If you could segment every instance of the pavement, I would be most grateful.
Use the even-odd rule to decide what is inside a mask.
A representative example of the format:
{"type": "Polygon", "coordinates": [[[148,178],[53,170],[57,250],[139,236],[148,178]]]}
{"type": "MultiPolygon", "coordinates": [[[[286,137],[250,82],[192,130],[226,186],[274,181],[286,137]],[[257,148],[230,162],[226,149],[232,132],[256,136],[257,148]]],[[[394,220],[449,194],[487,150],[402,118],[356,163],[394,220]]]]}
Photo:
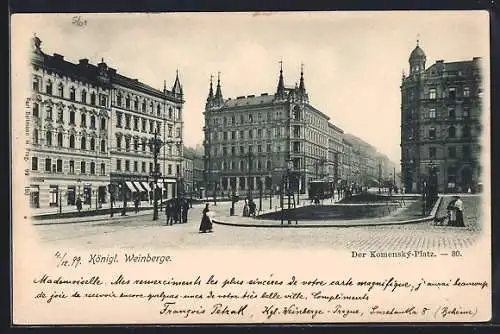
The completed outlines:
{"type": "MultiPolygon", "coordinates": [[[[198,230],[204,205],[195,205],[189,212],[188,223],[169,226],[165,226],[165,215],[160,212],[160,220],[152,221],[152,211],[127,217],[115,216],[112,220],[108,217],[101,221],[83,221],[79,223],[38,225],[33,226],[42,243],[55,247],[84,251],[117,248],[124,250],[137,249],[170,249],[174,250],[209,249],[254,249],[258,247],[262,249],[309,249],[320,248],[365,251],[426,250],[461,249],[472,246],[480,236],[483,222],[479,214],[481,203],[481,196],[463,197],[465,209],[465,228],[442,226],[435,226],[432,221],[426,221],[418,224],[365,226],[346,228],[245,228],[214,224],[214,233],[199,233],[198,230]]],[[[217,206],[209,205],[215,219],[220,219],[228,214],[231,203],[217,203],[217,206]]],[[[241,203],[237,203],[236,212],[243,209],[241,203]]],[[[444,212],[441,205],[438,216],[444,212]]]]}

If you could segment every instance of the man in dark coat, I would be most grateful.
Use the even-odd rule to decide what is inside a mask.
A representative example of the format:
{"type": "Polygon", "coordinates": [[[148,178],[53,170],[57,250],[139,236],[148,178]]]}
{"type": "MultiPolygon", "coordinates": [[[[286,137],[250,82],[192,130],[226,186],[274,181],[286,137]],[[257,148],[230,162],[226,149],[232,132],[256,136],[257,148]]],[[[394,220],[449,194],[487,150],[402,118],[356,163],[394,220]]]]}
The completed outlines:
{"type": "Polygon", "coordinates": [[[186,217],[188,216],[189,204],[187,200],[185,200],[183,201],[182,214],[182,221],[183,223],[187,223],[188,218],[186,217]]]}

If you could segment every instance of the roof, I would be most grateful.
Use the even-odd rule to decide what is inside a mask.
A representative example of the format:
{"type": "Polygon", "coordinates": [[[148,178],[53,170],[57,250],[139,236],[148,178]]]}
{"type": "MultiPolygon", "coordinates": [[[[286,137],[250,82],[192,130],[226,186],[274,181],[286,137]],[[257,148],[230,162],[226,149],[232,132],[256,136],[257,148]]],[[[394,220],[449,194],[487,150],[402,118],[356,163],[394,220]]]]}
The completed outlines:
{"type": "Polygon", "coordinates": [[[425,53],[421,47],[417,45],[413,51],[411,52],[410,56],[410,60],[417,58],[426,58],[426,57],[425,53]]]}
{"type": "Polygon", "coordinates": [[[435,67],[443,65],[445,71],[457,71],[462,70],[469,69],[473,66],[474,62],[473,60],[469,60],[467,61],[446,62],[438,61],[428,68],[426,71],[428,71],[435,68],[433,67],[435,67]]]}
{"type": "Polygon", "coordinates": [[[260,96],[251,95],[244,97],[239,97],[235,99],[229,99],[225,101],[224,106],[224,107],[229,108],[241,106],[252,106],[266,104],[271,104],[274,100],[275,99],[274,95],[270,95],[265,93],[267,95],[258,95],[260,96]]]}

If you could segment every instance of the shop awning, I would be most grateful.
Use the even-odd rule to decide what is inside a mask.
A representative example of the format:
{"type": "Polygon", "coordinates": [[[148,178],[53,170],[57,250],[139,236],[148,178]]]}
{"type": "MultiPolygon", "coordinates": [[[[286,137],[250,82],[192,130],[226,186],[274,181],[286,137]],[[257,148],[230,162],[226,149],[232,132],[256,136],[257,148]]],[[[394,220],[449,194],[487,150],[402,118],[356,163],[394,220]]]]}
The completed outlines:
{"type": "Polygon", "coordinates": [[[140,182],[134,181],[133,183],[138,192],[143,192],[145,191],[140,184],[140,182]]]}
{"type": "Polygon", "coordinates": [[[125,181],[125,183],[127,187],[130,191],[135,192],[136,190],[132,183],[132,182],[129,181],[125,181]]]}
{"type": "Polygon", "coordinates": [[[140,182],[141,185],[145,190],[149,192],[150,191],[152,191],[147,182],[140,182]]]}

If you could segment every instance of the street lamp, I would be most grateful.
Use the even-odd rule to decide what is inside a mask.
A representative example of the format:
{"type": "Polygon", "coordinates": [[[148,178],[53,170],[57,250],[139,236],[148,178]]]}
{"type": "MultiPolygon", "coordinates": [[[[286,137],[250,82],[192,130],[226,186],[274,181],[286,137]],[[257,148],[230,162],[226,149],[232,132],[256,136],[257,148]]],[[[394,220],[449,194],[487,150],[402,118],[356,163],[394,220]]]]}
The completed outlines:
{"type": "Polygon", "coordinates": [[[158,180],[162,173],[159,170],[159,166],[157,162],[158,160],[158,156],[160,149],[164,144],[162,140],[158,138],[158,132],[159,131],[155,130],[154,136],[155,137],[149,140],[150,149],[152,150],[153,154],[153,164],[154,162],[153,171],[151,172],[154,182],[154,188],[153,193],[154,197],[153,208],[153,220],[158,220],[158,198],[157,194],[158,190],[158,180]]]}
{"type": "Polygon", "coordinates": [[[63,190],[59,188],[58,187],[59,191],[58,197],[59,205],[59,214],[62,214],[62,204],[63,190]]]}
{"type": "Polygon", "coordinates": [[[114,197],[115,187],[113,183],[111,183],[108,185],[108,189],[110,196],[110,217],[113,217],[114,215],[113,207],[114,197]]]}

